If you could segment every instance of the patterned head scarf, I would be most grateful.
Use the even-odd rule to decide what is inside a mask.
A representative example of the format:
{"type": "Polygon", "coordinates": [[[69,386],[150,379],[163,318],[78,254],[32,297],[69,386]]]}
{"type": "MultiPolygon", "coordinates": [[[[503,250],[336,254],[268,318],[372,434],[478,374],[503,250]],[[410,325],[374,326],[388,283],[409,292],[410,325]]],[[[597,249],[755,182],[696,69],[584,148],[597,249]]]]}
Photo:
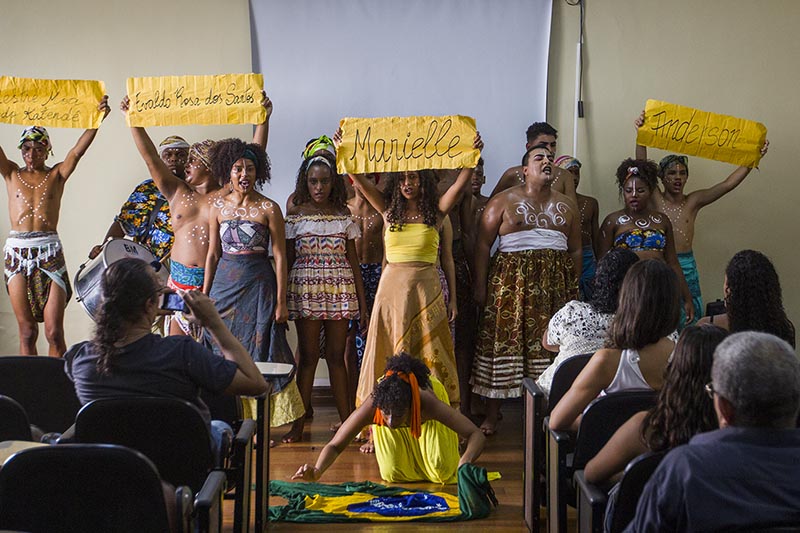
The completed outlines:
{"type": "Polygon", "coordinates": [[[165,150],[170,149],[189,149],[190,145],[188,143],[185,139],[179,136],[169,136],[163,140],[160,144],[158,149],[159,155],[162,155],[165,150]]]}
{"type": "Polygon", "coordinates": [[[325,135],[320,136],[320,137],[310,140],[307,144],[302,154],[304,159],[307,159],[319,150],[326,150],[335,156],[335,148],[332,139],[325,135]]]}
{"type": "Polygon", "coordinates": [[[29,141],[38,142],[46,147],[51,156],[53,153],[49,135],[45,128],[37,126],[31,126],[23,130],[17,148],[21,149],[25,141],[29,141]]]}
{"type": "Polygon", "coordinates": [[[214,145],[214,141],[208,139],[201,142],[195,143],[190,146],[189,156],[198,160],[205,166],[207,170],[211,171],[211,163],[209,155],[210,149],[214,145]]]}
{"type": "Polygon", "coordinates": [[[583,166],[580,161],[573,157],[568,155],[562,155],[557,158],[554,162],[555,165],[566,170],[576,167],[579,169],[583,166]]]}
{"type": "Polygon", "coordinates": [[[686,169],[688,174],[688,158],[684,155],[680,155],[670,154],[661,159],[659,163],[659,174],[661,177],[665,176],[668,167],[676,163],[682,164],[686,169]]]}

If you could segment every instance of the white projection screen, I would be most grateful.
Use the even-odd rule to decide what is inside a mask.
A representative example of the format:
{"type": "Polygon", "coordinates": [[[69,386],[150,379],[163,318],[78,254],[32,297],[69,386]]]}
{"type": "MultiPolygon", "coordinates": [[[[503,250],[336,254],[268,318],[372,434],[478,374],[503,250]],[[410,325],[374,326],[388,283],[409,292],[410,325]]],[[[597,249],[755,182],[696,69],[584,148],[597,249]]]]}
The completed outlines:
{"type": "Polygon", "coordinates": [[[272,164],[272,183],[264,192],[282,205],[293,189],[303,147],[310,138],[324,134],[333,135],[342,116],[364,117],[460,114],[474,116],[485,143],[484,155],[487,180],[483,193],[488,195],[501,174],[509,166],[519,164],[524,151],[526,129],[532,122],[545,120],[548,58],[552,5],[550,0],[250,0],[253,70],[264,74],[265,88],[274,103],[268,149],[272,164]]]}

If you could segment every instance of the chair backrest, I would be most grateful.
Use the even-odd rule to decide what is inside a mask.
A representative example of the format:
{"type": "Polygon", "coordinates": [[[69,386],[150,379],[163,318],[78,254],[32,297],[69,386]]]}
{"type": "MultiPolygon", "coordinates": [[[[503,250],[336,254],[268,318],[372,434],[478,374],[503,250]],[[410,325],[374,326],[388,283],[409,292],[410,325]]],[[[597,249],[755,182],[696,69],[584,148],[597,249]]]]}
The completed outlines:
{"type": "Polygon", "coordinates": [[[60,445],[32,448],[19,452],[7,460],[0,472],[0,528],[32,532],[58,531],[64,533],[97,531],[134,532],[163,532],[169,529],[166,507],[160,479],[154,465],[141,453],[119,446],[91,445],[60,445]]]}
{"type": "Polygon", "coordinates": [[[115,444],[126,446],[142,453],[154,463],[163,479],[176,486],[186,485],[195,493],[199,492],[209,472],[215,464],[208,427],[198,409],[189,402],[172,398],[138,397],[123,397],[119,398],[96,400],[89,403],[80,410],[75,422],[75,438],[77,442],[115,444]]]}
{"type": "Polygon", "coordinates": [[[648,452],[633,459],[626,467],[621,479],[614,508],[613,514],[610,518],[612,532],[622,532],[634,518],[638,502],[645,485],[667,452],[661,452],[648,452]]]}
{"type": "Polygon", "coordinates": [[[35,425],[45,432],[57,432],[62,433],[73,424],[80,405],[73,384],[64,371],[64,363],[62,359],[40,356],[0,356],[0,393],[15,399],[24,409],[28,416],[30,423],[35,425]]]}
{"type": "Polygon", "coordinates": [[[235,428],[242,419],[243,415],[242,401],[240,397],[227,394],[214,394],[202,388],[201,393],[201,401],[208,407],[212,420],[220,420],[228,423],[231,427],[235,428]]]}
{"type": "Polygon", "coordinates": [[[32,440],[31,431],[27,415],[21,405],[13,399],[7,396],[0,395],[0,441],[11,440],[32,440]]]}
{"type": "Polygon", "coordinates": [[[551,413],[553,408],[569,389],[577,377],[589,361],[593,353],[587,353],[574,356],[567,359],[560,364],[556,369],[554,373],[548,398],[547,414],[551,413]]]}
{"type": "Polygon", "coordinates": [[[587,406],[583,413],[576,440],[572,466],[574,471],[583,469],[588,461],[593,458],[608,441],[620,426],[638,412],[650,409],[655,403],[657,393],[653,391],[623,391],[598,397],[587,406]]]}

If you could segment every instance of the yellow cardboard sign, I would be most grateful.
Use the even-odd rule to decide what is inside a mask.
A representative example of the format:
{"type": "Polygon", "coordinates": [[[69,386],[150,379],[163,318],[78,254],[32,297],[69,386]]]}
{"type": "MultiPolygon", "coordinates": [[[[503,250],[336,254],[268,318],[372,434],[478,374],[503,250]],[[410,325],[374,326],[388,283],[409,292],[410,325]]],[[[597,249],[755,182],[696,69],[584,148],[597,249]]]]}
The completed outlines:
{"type": "Polygon", "coordinates": [[[345,118],[341,120],[342,141],[337,150],[337,170],[341,173],[360,174],[374,172],[392,172],[427,169],[475,168],[480,155],[479,150],[472,148],[477,127],[474,118],[457,115],[435,117],[427,116],[367,118],[345,118]]]}
{"type": "Polygon", "coordinates": [[[0,80],[0,122],[28,126],[35,125],[49,127],[92,129],[98,128],[103,118],[103,113],[97,109],[99,102],[105,94],[104,82],[91,80],[58,80],[21,78],[2,76],[0,80]]]}
{"type": "Polygon", "coordinates": [[[131,102],[126,121],[130,127],[235,124],[261,124],[267,115],[262,103],[263,75],[251,74],[210,75],[202,76],[176,76],[133,78],[127,79],[127,92],[131,102]]]}
{"type": "Polygon", "coordinates": [[[767,128],[761,123],[725,115],[721,115],[665,102],[650,99],[646,101],[644,125],[638,129],[637,140],[638,144],[730,163],[741,166],[756,167],[761,159],[760,150],[766,140],[767,128]]]}

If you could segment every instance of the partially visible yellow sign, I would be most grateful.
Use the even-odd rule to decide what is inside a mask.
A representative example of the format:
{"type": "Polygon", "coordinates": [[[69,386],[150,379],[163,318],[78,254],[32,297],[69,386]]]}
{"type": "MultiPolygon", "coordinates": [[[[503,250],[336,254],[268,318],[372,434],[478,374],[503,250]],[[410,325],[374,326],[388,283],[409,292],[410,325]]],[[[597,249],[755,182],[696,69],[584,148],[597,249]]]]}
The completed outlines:
{"type": "Polygon", "coordinates": [[[472,148],[477,126],[472,117],[453,115],[436,117],[427,116],[368,118],[345,118],[341,120],[342,141],[337,150],[337,170],[341,173],[395,172],[412,170],[470,168],[475,167],[480,156],[479,150],[472,148]]]}
{"type": "Polygon", "coordinates": [[[645,124],[638,130],[637,143],[643,145],[735,164],[741,166],[756,167],[761,159],[760,151],[766,139],[767,128],[761,123],[725,115],[717,114],[655,100],[647,100],[645,110],[645,124]]]}
{"type": "Polygon", "coordinates": [[[132,127],[228,124],[261,124],[267,115],[262,103],[263,76],[259,74],[229,74],[224,75],[190,76],[176,76],[133,78],[127,79],[127,92],[130,99],[130,105],[127,117],[128,125],[132,127]]]}
{"type": "Polygon", "coordinates": [[[98,128],[103,118],[103,112],[98,110],[98,104],[105,94],[105,86],[103,82],[90,80],[56,80],[21,78],[2,76],[0,80],[0,122],[29,126],[35,125],[49,127],[92,129],[98,128]]]}

